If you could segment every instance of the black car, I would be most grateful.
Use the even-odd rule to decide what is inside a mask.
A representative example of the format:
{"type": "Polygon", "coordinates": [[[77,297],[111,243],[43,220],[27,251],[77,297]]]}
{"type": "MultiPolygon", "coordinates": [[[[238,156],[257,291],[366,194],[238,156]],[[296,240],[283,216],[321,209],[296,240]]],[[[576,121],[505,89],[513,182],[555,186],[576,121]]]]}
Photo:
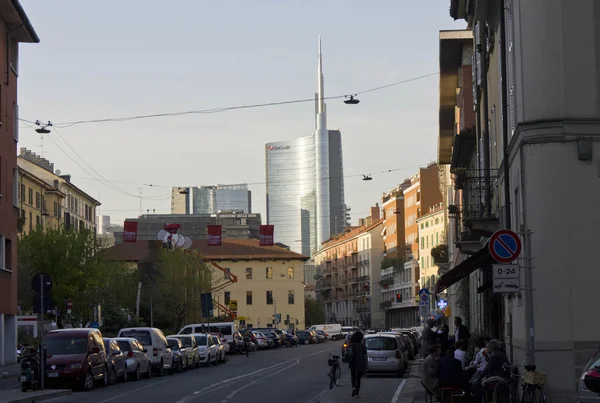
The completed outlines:
{"type": "Polygon", "coordinates": [[[282,346],[282,342],[278,334],[272,331],[261,331],[265,336],[271,340],[272,340],[273,344],[274,347],[277,348],[282,346]]]}
{"type": "Polygon", "coordinates": [[[105,346],[107,363],[108,365],[108,381],[109,385],[115,384],[120,379],[125,382],[128,376],[126,359],[126,355],[121,350],[119,344],[115,340],[108,338],[103,338],[105,346]]]}

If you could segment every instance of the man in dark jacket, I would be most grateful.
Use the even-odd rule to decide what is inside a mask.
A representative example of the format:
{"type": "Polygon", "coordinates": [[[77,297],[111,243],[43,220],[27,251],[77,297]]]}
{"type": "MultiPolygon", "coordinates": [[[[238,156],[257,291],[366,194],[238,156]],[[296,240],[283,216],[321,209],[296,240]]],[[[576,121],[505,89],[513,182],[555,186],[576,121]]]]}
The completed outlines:
{"type": "Polygon", "coordinates": [[[463,324],[462,320],[463,319],[459,317],[455,317],[454,322],[455,327],[454,338],[454,342],[462,341],[461,340],[465,342],[468,347],[468,343],[470,336],[470,334],[468,328],[463,324]]]}
{"type": "Polygon", "coordinates": [[[364,337],[361,331],[355,331],[350,338],[350,344],[348,347],[348,362],[351,375],[352,388],[352,396],[359,396],[361,384],[361,380],[367,369],[368,358],[367,357],[367,350],[365,345],[363,342],[364,337]]]}
{"type": "Polygon", "coordinates": [[[462,367],[462,363],[454,357],[454,351],[448,349],[444,357],[440,359],[438,373],[439,388],[449,387],[456,388],[464,388],[466,384],[466,375],[462,367]]]}

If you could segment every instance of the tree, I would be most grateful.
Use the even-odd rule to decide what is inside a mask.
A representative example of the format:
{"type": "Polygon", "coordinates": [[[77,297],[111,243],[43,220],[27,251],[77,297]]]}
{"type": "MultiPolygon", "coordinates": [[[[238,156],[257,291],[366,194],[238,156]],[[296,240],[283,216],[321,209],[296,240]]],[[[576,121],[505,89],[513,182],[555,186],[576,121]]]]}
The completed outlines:
{"type": "Polygon", "coordinates": [[[213,275],[212,269],[197,253],[177,249],[170,251],[161,249],[157,255],[157,261],[139,274],[142,282],[142,301],[144,308],[142,312],[146,322],[150,322],[150,305],[152,309],[152,320],[155,327],[171,330],[176,332],[187,323],[198,323],[201,316],[200,295],[211,290],[213,275]]]}
{"type": "Polygon", "coordinates": [[[391,257],[387,256],[382,260],[381,265],[381,270],[384,270],[390,267],[392,267],[396,270],[403,268],[403,267],[405,260],[399,257],[391,257]]]}
{"type": "Polygon", "coordinates": [[[325,323],[325,313],[322,306],[316,300],[309,298],[305,298],[305,323],[307,327],[318,324],[322,324],[325,323]]]}
{"type": "Polygon", "coordinates": [[[33,292],[31,288],[31,279],[36,273],[44,272],[52,276],[53,284],[51,295],[53,305],[59,308],[59,327],[66,318],[66,300],[70,299],[73,305],[70,322],[84,324],[92,320],[94,315],[94,307],[101,305],[102,317],[109,319],[116,317],[126,318],[134,310],[137,278],[137,270],[127,269],[123,263],[108,261],[105,251],[99,250],[93,233],[89,231],[72,231],[60,228],[44,230],[40,229],[23,235],[18,242],[18,294],[19,304],[22,310],[31,312],[33,307],[33,292]]]}
{"type": "Polygon", "coordinates": [[[435,265],[443,264],[448,263],[449,256],[448,255],[448,246],[444,244],[440,244],[432,248],[431,253],[432,258],[435,265]]]}

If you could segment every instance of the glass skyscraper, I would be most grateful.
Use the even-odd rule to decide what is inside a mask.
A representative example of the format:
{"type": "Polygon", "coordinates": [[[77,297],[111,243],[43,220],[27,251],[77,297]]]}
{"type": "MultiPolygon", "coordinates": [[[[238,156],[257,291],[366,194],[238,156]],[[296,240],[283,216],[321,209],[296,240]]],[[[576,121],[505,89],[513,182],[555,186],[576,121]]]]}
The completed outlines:
{"type": "Polygon", "coordinates": [[[316,95],[316,129],[314,135],[286,141],[275,142],[266,144],[267,222],[275,226],[275,241],[289,246],[291,250],[309,256],[320,248],[320,244],[335,234],[342,232],[346,219],[346,210],[344,200],[342,147],[340,130],[326,130],[326,106],[324,102],[324,86],[320,38],[319,39],[318,77],[318,89],[316,95]]]}
{"type": "Polygon", "coordinates": [[[171,214],[215,214],[221,211],[236,211],[246,213],[251,213],[251,192],[246,184],[238,184],[236,185],[221,185],[194,187],[176,188],[172,188],[172,195],[171,214]]]}

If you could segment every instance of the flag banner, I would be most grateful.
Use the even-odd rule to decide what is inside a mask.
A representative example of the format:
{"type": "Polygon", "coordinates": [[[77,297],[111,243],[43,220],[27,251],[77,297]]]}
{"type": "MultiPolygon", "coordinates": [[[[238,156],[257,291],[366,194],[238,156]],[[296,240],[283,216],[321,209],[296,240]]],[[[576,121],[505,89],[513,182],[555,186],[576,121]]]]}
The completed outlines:
{"type": "Polygon", "coordinates": [[[260,232],[259,245],[262,246],[273,246],[274,244],[274,225],[261,225],[260,228],[260,232]]]}
{"type": "Polygon", "coordinates": [[[127,221],[124,222],[123,238],[123,242],[136,242],[137,240],[137,222],[127,221]]]}
{"type": "Polygon", "coordinates": [[[221,246],[222,240],[222,229],[221,225],[208,225],[207,228],[207,237],[208,243],[207,241],[208,246],[221,246]]]}

